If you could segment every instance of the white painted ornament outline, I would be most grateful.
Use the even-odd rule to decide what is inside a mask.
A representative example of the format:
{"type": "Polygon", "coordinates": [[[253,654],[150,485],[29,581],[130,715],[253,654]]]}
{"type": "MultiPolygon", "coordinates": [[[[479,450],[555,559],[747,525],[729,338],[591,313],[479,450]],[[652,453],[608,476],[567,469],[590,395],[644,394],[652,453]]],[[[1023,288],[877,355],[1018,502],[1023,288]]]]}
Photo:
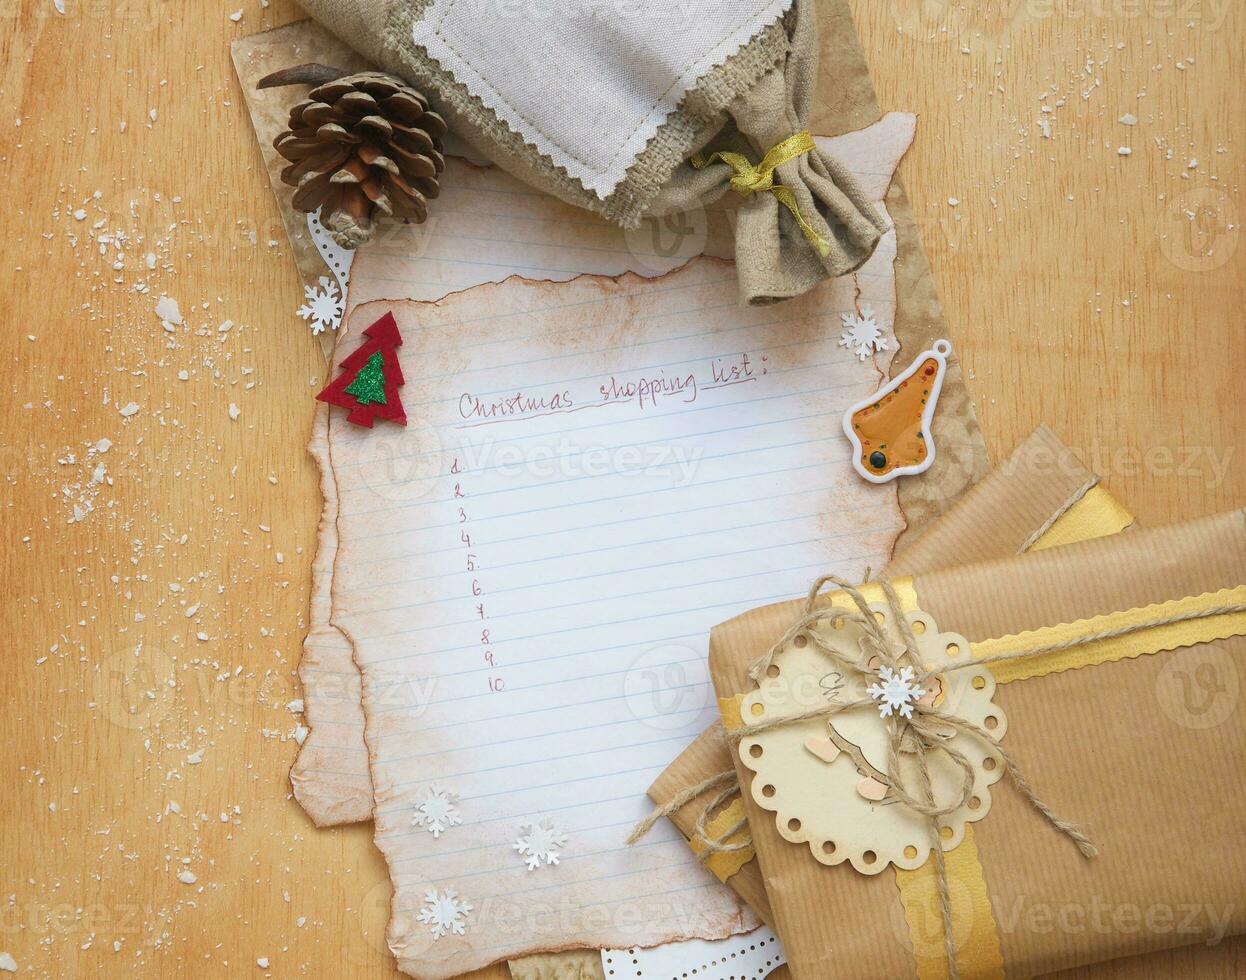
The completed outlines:
{"type": "Polygon", "coordinates": [[[947,360],[952,351],[952,345],[945,339],[940,339],[929,349],[922,352],[915,357],[910,367],[876,392],[848,408],[843,415],[843,430],[853,447],[852,464],[858,475],[872,484],[885,484],[901,476],[921,474],[931,467],[936,459],[936,446],[930,429],[947,367],[947,360]],[[878,402],[916,374],[926,362],[932,359],[937,362],[936,372],[921,416],[920,433],[926,447],[925,459],[915,464],[897,467],[881,474],[872,473],[862,462],[863,446],[853,427],[852,416],[878,402]]]}

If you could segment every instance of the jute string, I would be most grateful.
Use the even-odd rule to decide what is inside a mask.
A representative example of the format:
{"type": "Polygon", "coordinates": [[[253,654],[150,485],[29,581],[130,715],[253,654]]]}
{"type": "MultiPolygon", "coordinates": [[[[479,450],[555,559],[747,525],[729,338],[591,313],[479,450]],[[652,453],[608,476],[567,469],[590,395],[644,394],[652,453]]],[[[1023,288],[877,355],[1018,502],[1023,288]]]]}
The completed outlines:
{"type": "Polygon", "coordinates": [[[1051,516],[1033,531],[1019,549],[1018,554],[1023,554],[1027,552],[1075,505],[1101,481],[1097,475],[1091,475],[1051,516]]]}
{"type": "MultiPolygon", "coordinates": [[[[818,579],[810,589],[802,614],[774,645],[750,667],[749,678],[758,683],[787,644],[802,635],[839,666],[867,677],[876,677],[873,660],[894,670],[911,666],[921,687],[936,674],[1050,654],[1167,625],[1246,611],[1246,604],[1232,604],[1174,614],[1061,641],[982,658],[963,657],[927,669],[918,656],[916,638],[892,584],[886,580],[880,582],[900,643],[889,637],[859,588],[831,574],[818,579]],[[856,623],[863,629],[862,659],[849,657],[827,642],[813,625],[827,619],[856,623]],[[857,611],[816,607],[819,595],[829,583],[848,595],[857,611]]],[[[949,888],[938,820],[968,803],[973,794],[974,771],[972,762],[938,733],[943,725],[984,742],[1001,761],[1013,785],[1053,828],[1068,837],[1085,857],[1092,858],[1099,852],[1078,826],[1060,817],[1033,791],[1013,756],[983,727],[932,705],[912,703],[912,717],[888,716],[888,787],[894,798],[929,821],[935,866],[936,885],[951,979],[958,980],[949,888]],[[943,752],[962,774],[958,794],[942,805],[935,800],[928,759],[929,752],[943,752]],[[909,786],[899,759],[902,754],[916,757],[916,787],[909,786]]],[[[686,788],[639,823],[627,841],[633,845],[658,822],[712,789],[720,790],[699,817],[691,836],[701,844],[701,862],[716,853],[737,852],[753,846],[749,836],[730,841],[748,827],[745,817],[716,837],[709,836],[706,826],[716,810],[741,791],[736,770],[728,770],[686,788]]],[[[733,741],[811,719],[830,719],[842,712],[878,706],[876,701],[867,698],[832,704],[735,728],[722,727],[724,737],[733,741]]],[[[1077,500],[1094,485],[1088,481],[1077,500]]]]}

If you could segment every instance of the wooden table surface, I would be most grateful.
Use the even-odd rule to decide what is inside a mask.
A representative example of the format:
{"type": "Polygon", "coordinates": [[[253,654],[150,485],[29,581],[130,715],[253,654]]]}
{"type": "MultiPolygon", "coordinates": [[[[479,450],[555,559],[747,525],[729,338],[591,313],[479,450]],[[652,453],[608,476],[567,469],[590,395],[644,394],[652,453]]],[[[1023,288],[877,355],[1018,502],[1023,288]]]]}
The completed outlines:
{"type": "MultiPolygon", "coordinates": [[[[316,833],[288,794],[295,683],[320,493],[305,447],[322,354],[293,313],[302,295],[229,59],[230,40],[301,16],[289,0],[220,5],[110,0],[9,0],[0,12],[0,160],[5,177],[2,459],[3,714],[0,718],[0,947],[30,976],[205,977],[249,975],[264,957],[277,977],[392,976],[383,930],[389,888],[366,827],[316,833]],[[162,292],[178,300],[185,323],[166,333],[154,308],[162,292]]],[[[900,0],[856,0],[856,13],[883,107],[919,112],[918,141],[902,167],[993,459],[1041,422],[1049,423],[1149,525],[1245,504],[1246,249],[1242,249],[1246,9],[1230,0],[1037,0],[977,5],[900,0]]],[[[1081,971],[1082,977],[1246,976],[1244,945],[1227,942],[1081,971]]]]}

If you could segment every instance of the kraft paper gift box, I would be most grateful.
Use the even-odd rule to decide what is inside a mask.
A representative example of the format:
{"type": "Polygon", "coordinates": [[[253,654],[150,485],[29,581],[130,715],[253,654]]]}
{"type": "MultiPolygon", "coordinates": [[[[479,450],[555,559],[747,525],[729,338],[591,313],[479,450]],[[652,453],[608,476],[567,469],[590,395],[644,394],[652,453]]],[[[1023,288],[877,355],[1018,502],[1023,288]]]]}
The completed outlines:
{"type": "MultiPolygon", "coordinates": [[[[960,977],[1027,976],[1244,932],[1246,867],[1246,714],[1239,709],[1240,667],[1246,642],[1246,509],[1219,516],[893,580],[907,618],[926,639],[915,639],[921,663],[935,671],[945,711],[987,728],[994,719],[1000,746],[1016,759],[1029,783],[1054,811],[1085,830],[1099,850],[1088,860],[1003,777],[1004,766],[990,745],[954,739],[973,764],[973,801],[941,822],[956,960],[960,977]],[[951,663],[1058,648],[1054,652],[940,672],[943,642],[951,663]]],[[[869,734],[840,719],[880,719],[876,704],[830,716],[839,737],[859,749],[827,763],[800,748],[800,738],[827,727],[825,716],[743,736],[734,755],[747,817],[776,927],[797,980],[949,976],[934,862],[916,829],[926,821],[889,795],[873,803],[851,790],[865,765],[879,761],[869,734]]],[[[748,719],[774,720],[818,699],[800,682],[821,670],[819,641],[841,649],[858,628],[838,615],[851,605],[843,592],[820,596],[815,606],[828,614],[811,627],[828,640],[786,643],[757,686],[748,670],[805,611],[804,599],[758,608],[716,627],[710,636],[710,670],[727,728],[739,731],[748,719]]],[[[936,752],[930,756],[935,799],[946,803],[950,784],[936,752]]],[[[873,605],[890,630],[891,608],[873,605]]],[[[883,599],[880,588],[865,587],[871,603],[883,599]]],[[[911,777],[912,763],[902,754],[901,770],[911,777]]]]}
{"type": "MultiPolygon", "coordinates": [[[[938,568],[952,560],[958,563],[981,561],[1117,533],[1132,525],[1134,518],[1097,483],[1097,477],[1044,425],[1024,440],[1000,466],[966,492],[951,508],[902,546],[887,569],[888,575],[909,575],[938,568]]],[[[717,725],[699,736],[662,774],[649,789],[649,797],[661,807],[687,786],[694,786],[734,765],[731,752],[717,725]]],[[[713,855],[706,862],[710,870],[739,894],[767,924],[774,924],[761,871],[751,849],[713,855]]],[[[671,820],[699,852],[703,850],[694,834],[695,825],[718,792],[708,791],[671,815],[671,820]]],[[[737,797],[719,811],[707,827],[711,837],[724,833],[743,816],[743,804],[737,797]]],[[[732,840],[743,841],[747,835],[739,834],[732,840]]]]}

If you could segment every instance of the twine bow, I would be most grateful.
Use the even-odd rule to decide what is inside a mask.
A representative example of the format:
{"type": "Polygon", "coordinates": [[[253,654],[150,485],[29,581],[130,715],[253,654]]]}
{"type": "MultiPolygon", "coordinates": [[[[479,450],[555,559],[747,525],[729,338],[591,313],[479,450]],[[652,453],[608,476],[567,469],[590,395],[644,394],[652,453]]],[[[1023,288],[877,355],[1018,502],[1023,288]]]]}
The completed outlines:
{"type": "Polygon", "coordinates": [[[729,186],[745,199],[755,193],[770,192],[791,213],[805,237],[822,258],[831,251],[831,244],[815,230],[800,211],[793,191],[788,187],[776,183],[774,172],[781,165],[815,150],[816,146],[808,130],[803,130],[778,143],[766,153],[760,163],[755,166],[743,155],[732,151],[717,151],[707,156],[696,152],[689,161],[694,168],[701,169],[715,162],[723,162],[735,170],[729,186]]]}

